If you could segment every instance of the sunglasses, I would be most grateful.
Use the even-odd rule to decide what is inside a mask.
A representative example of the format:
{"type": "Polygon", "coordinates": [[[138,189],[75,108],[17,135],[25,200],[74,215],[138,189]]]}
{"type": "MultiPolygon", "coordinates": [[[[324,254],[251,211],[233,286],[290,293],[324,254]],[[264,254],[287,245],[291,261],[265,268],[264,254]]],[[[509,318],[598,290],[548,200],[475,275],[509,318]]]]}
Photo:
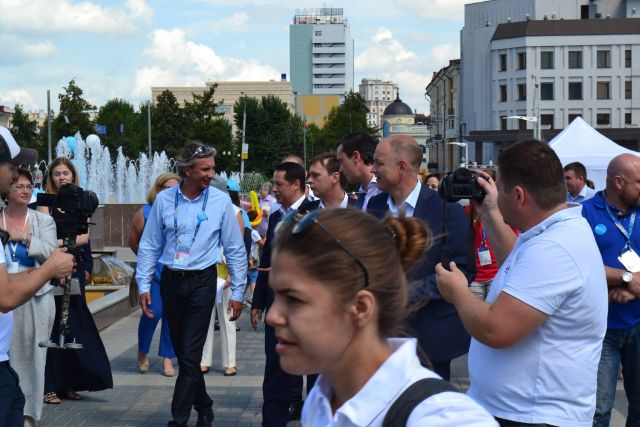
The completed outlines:
{"type": "Polygon", "coordinates": [[[212,156],[214,152],[214,148],[204,145],[200,146],[198,146],[198,147],[189,158],[188,161],[192,160],[196,158],[200,158],[212,156]]]}
{"type": "Polygon", "coordinates": [[[369,274],[367,269],[360,259],[347,247],[324,225],[316,217],[323,211],[319,209],[308,213],[300,219],[298,219],[297,212],[293,211],[283,218],[281,222],[276,226],[275,233],[279,233],[291,224],[296,222],[291,231],[291,235],[300,235],[306,233],[312,224],[316,225],[333,240],[344,251],[355,261],[362,270],[364,275],[365,288],[368,288],[369,284],[369,274]]]}

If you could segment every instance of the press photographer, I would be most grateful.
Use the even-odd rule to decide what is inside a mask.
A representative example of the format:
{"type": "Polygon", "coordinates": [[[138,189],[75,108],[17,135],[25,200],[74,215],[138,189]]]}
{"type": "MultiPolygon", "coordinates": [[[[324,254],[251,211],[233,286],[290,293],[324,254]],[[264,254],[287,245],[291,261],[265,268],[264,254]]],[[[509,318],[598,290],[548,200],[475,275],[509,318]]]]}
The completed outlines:
{"type": "MultiPolygon", "coordinates": [[[[9,351],[11,342],[13,325],[13,315],[11,311],[27,301],[43,286],[52,278],[63,278],[71,274],[74,266],[73,256],[65,253],[65,249],[56,249],[51,256],[41,267],[14,274],[8,273],[3,243],[0,255],[0,388],[0,426],[8,426],[23,425],[23,420],[25,397],[19,385],[18,376],[9,364],[9,351]]],[[[17,166],[21,164],[34,164],[37,160],[37,153],[31,149],[20,148],[7,128],[0,127],[0,195],[7,195],[13,182],[18,179],[17,166]]]]}
{"type": "Polygon", "coordinates": [[[78,256],[78,267],[71,280],[78,281],[79,293],[68,297],[68,311],[63,309],[65,295],[55,296],[56,310],[56,317],[50,341],[63,349],[50,348],[47,353],[44,402],[48,404],[60,404],[62,399],[77,400],[83,399],[76,391],[95,391],[112,388],[112,378],[109,360],[85,299],[85,286],[93,267],[89,238],[87,218],[97,205],[97,201],[89,194],[79,189],[79,177],[71,160],[65,157],[58,157],[49,166],[45,189],[50,196],[44,196],[44,201],[54,206],[42,206],[37,209],[53,216],[60,241],[73,248],[75,235],[75,251],[78,256]],[[66,322],[61,322],[63,313],[69,313],[66,322]],[[82,344],[82,350],[73,341],[82,344]]]}

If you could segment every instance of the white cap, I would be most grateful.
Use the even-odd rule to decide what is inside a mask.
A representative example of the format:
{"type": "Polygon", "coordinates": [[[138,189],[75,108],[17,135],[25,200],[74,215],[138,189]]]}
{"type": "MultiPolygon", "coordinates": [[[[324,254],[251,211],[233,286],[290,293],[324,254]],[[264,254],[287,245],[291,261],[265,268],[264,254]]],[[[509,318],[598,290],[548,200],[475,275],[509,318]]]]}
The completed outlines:
{"type": "Polygon", "coordinates": [[[11,162],[16,164],[31,165],[36,163],[38,156],[36,150],[28,148],[22,148],[18,145],[13,136],[7,128],[0,126],[0,163],[7,162],[11,162]]]}

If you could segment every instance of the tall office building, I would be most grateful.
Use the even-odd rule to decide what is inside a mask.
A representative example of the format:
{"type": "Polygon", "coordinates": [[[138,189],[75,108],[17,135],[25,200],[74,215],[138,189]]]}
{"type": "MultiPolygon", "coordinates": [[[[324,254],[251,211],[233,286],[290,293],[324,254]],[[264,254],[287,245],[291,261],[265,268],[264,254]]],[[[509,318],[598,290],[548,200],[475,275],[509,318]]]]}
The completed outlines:
{"type": "Polygon", "coordinates": [[[354,89],[354,43],[351,37],[347,18],[343,14],[343,8],[320,8],[297,11],[290,27],[290,72],[293,91],[299,95],[342,95],[354,89]]]}
{"type": "Polygon", "coordinates": [[[393,102],[398,95],[398,84],[391,81],[384,81],[377,79],[362,79],[359,88],[359,92],[365,103],[369,111],[367,114],[367,121],[370,126],[381,127],[381,117],[387,106],[393,102]]]}

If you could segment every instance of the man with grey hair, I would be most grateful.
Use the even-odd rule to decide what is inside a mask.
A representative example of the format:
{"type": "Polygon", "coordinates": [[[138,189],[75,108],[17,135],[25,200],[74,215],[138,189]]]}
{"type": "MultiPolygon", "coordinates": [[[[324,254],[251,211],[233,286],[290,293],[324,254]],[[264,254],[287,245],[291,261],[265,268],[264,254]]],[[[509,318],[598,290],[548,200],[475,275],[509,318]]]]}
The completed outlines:
{"type": "Polygon", "coordinates": [[[380,142],[376,148],[372,170],[376,177],[378,186],[383,192],[370,199],[367,208],[368,212],[381,219],[388,214],[396,217],[402,214],[420,218],[435,236],[446,235],[446,242],[441,238],[436,238],[421,261],[407,272],[408,281],[411,285],[410,292],[410,305],[422,304],[421,308],[408,319],[408,325],[422,348],[428,356],[436,373],[448,380],[450,375],[450,362],[454,358],[467,353],[470,339],[462,324],[454,306],[443,300],[436,287],[435,266],[443,257],[454,261],[465,272],[469,260],[467,249],[467,231],[469,226],[462,207],[458,204],[446,203],[439,195],[422,184],[417,177],[422,158],[422,150],[414,139],[406,135],[393,135],[380,142]]]}
{"type": "Polygon", "coordinates": [[[215,299],[217,276],[216,265],[222,261],[222,247],[231,279],[232,294],[227,309],[232,312],[231,321],[236,320],[242,312],[242,299],[246,283],[247,259],[244,245],[229,196],[225,193],[209,186],[215,172],[215,149],[195,141],[187,144],[178,158],[178,172],[182,179],[180,185],[159,193],[151,210],[140,241],[136,277],[139,287],[139,299],[142,310],[148,317],[154,316],[148,306],[152,303],[149,291],[152,277],[157,263],[163,264],[160,288],[173,345],[178,359],[179,373],[175,386],[171,409],[173,418],[167,426],[186,426],[193,406],[198,413],[197,426],[210,426],[213,420],[212,401],[207,393],[204,378],[199,366],[215,299]]]}

